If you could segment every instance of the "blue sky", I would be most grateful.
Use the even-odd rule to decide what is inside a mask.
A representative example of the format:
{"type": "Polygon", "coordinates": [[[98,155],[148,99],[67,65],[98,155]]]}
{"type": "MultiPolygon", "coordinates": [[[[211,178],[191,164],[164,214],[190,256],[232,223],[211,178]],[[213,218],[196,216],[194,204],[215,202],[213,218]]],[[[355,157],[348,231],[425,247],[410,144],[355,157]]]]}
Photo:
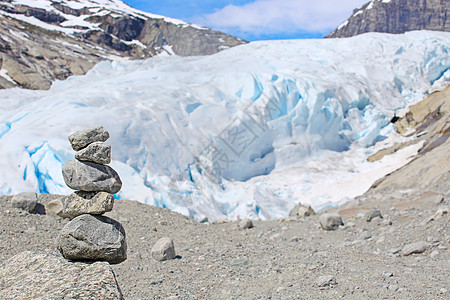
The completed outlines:
{"type": "Polygon", "coordinates": [[[352,10],[359,7],[370,0],[234,0],[230,1],[218,0],[123,0],[128,4],[138,9],[149,12],[183,20],[188,22],[206,26],[252,41],[256,40],[279,39],[315,38],[321,38],[338,26],[352,14],[352,10]]]}

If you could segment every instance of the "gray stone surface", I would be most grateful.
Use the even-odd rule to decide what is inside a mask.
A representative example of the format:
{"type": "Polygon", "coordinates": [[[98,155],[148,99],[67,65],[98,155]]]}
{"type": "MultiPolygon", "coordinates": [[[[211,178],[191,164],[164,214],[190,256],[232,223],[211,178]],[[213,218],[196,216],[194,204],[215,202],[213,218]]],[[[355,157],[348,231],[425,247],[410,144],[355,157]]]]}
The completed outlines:
{"type": "Polygon", "coordinates": [[[35,208],[37,203],[37,197],[36,193],[30,192],[23,192],[25,193],[20,193],[12,197],[11,203],[13,207],[18,208],[24,210],[28,212],[32,212],[35,208]]]}
{"type": "Polygon", "coordinates": [[[58,249],[66,259],[77,261],[106,261],[112,264],[121,263],[127,259],[127,247],[125,231],[120,223],[110,218],[103,216],[96,216],[85,214],[75,218],[63,227],[58,238],[57,245],[58,249]]]}
{"type": "Polygon", "coordinates": [[[419,254],[425,252],[430,246],[431,245],[427,242],[423,241],[418,241],[420,242],[417,242],[405,245],[402,250],[401,253],[403,256],[407,256],[413,254],[419,254]]]}
{"type": "Polygon", "coordinates": [[[76,152],[75,158],[82,161],[87,161],[94,162],[100,164],[109,164],[111,161],[111,146],[104,142],[95,142],[90,144],[86,147],[76,152]]]}
{"type": "Polygon", "coordinates": [[[61,214],[70,218],[74,218],[81,215],[86,214],[100,215],[112,210],[114,205],[114,198],[111,194],[104,192],[87,192],[77,191],[65,197],[65,199],[62,213],[61,214]]]}
{"type": "Polygon", "coordinates": [[[26,251],[18,254],[5,261],[0,267],[0,299],[123,299],[122,294],[113,271],[107,262],[96,262],[91,264],[79,263],[71,263],[52,253],[41,253],[26,251]]]}
{"type": "Polygon", "coordinates": [[[253,228],[253,224],[252,220],[248,219],[244,219],[239,222],[239,227],[242,229],[248,229],[253,228]]]}
{"type": "Polygon", "coordinates": [[[81,130],[80,130],[72,134],[68,138],[71,144],[72,148],[76,151],[78,151],[86,147],[90,144],[96,142],[105,142],[109,138],[109,134],[107,130],[102,126],[96,126],[81,130]]]}
{"type": "Polygon", "coordinates": [[[160,239],[159,239],[152,248],[151,252],[152,258],[158,261],[163,261],[171,259],[174,259],[176,256],[174,244],[172,239],[168,237],[164,237],[160,239]]]}
{"type": "Polygon", "coordinates": [[[383,218],[381,213],[379,209],[373,208],[372,208],[364,216],[367,222],[371,222],[374,218],[383,218]]]}
{"type": "Polygon", "coordinates": [[[102,191],[113,194],[117,193],[122,188],[122,183],[119,176],[115,170],[108,166],[98,164],[90,162],[81,162],[77,160],[73,160],[65,163],[62,169],[63,175],[66,185],[75,190],[87,191],[88,192],[102,191]]]}
{"type": "Polygon", "coordinates": [[[334,230],[338,229],[340,225],[343,225],[342,219],[340,215],[337,213],[327,213],[320,215],[319,220],[321,225],[324,230],[334,230]]]}

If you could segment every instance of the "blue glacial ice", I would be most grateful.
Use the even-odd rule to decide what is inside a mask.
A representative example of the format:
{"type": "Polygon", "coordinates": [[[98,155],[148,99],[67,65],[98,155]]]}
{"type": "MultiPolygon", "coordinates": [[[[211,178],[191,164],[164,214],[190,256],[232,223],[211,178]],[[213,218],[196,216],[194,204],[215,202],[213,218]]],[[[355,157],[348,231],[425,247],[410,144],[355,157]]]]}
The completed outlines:
{"type": "Polygon", "coordinates": [[[101,62],[85,76],[76,76],[55,83],[49,91],[29,91],[14,89],[0,91],[0,167],[0,194],[11,194],[27,191],[68,194],[70,190],[64,184],[61,173],[62,164],[74,156],[66,137],[76,130],[99,124],[107,128],[111,135],[113,167],[118,171],[124,184],[117,198],[138,200],[153,205],[163,206],[198,219],[206,217],[210,219],[246,217],[266,219],[286,216],[290,208],[300,201],[320,208],[355,196],[356,190],[351,188],[328,198],[315,193],[319,185],[324,192],[333,188],[332,178],[346,178],[359,172],[358,166],[368,167],[365,158],[375,144],[393,134],[389,122],[396,111],[420,100],[432,89],[437,89],[449,84],[450,34],[424,31],[397,35],[371,33],[348,39],[304,40],[252,42],[207,57],[155,57],[145,61],[101,62]]]}

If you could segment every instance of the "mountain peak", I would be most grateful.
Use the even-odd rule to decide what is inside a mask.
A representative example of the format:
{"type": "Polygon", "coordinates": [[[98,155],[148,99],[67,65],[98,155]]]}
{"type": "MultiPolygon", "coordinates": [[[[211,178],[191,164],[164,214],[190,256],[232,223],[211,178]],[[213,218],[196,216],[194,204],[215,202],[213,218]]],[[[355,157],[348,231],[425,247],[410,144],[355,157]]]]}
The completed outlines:
{"type": "Polygon", "coordinates": [[[167,17],[139,11],[118,0],[9,0],[0,2],[0,52],[4,55],[0,56],[0,88],[19,87],[34,89],[48,89],[54,80],[62,80],[72,75],[83,75],[97,63],[103,60],[120,59],[143,59],[157,55],[178,55],[182,56],[207,55],[244,43],[241,39],[204,27],[167,17]]]}

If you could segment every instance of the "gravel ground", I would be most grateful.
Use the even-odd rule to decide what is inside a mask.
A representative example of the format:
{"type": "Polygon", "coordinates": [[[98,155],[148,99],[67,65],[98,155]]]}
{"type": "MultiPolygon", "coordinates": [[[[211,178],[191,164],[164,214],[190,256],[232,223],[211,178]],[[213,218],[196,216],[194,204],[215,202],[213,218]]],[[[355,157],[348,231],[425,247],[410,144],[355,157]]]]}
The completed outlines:
{"type": "MultiPolygon", "coordinates": [[[[201,224],[181,215],[162,208],[153,207],[134,201],[116,201],[113,211],[106,214],[122,223],[126,231],[128,244],[128,258],[124,263],[112,266],[125,298],[130,299],[386,299],[450,299],[450,257],[448,249],[450,238],[448,206],[448,194],[426,191],[384,197],[360,198],[339,208],[328,210],[340,212],[345,224],[335,231],[325,231],[320,227],[318,215],[301,219],[293,218],[274,221],[254,221],[254,228],[242,230],[237,226],[238,222],[226,222],[219,224],[201,224]],[[165,236],[171,237],[175,243],[177,259],[158,263],[151,256],[151,249],[158,239],[165,236]],[[429,247],[424,253],[404,256],[400,253],[404,246],[419,241],[425,241],[429,247]],[[364,215],[371,207],[377,207],[385,218],[367,222],[364,215]]],[[[11,197],[0,197],[0,263],[24,250],[42,251],[55,248],[56,238],[60,230],[68,221],[42,212],[30,214],[10,207],[9,202],[11,197]]],[[[56,196],[50,195],[39,195],[38,202],[44,204],[56,196]]]]}

